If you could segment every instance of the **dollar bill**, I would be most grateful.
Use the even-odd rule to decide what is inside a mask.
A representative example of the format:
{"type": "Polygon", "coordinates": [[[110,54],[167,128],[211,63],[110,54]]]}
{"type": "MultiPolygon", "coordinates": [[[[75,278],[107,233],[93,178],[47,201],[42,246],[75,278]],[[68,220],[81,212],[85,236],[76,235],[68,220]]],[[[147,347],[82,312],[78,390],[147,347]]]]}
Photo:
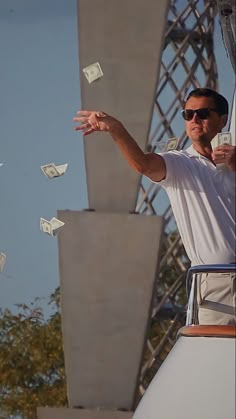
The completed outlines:
{"type": "Polygon", "coordinates": [[[52,224],[53,235],[55,235],[56,234],[58,229],[64,225],[65,223],[58,219],[54,217],[50,220],[51,226],[52,224]]]}
{"type": "Polygon", "coordinates": [[[51,163],[41,166],[41,169],[45,175],[46,176],[51,179],[57,177],[58,177],[64,174],[67,168],[68,164],[58,165],[53,164],[55,163],[51,163]]]}
{"type": "Polygon", "coordinates": [[[0,254],[0,272],[2,272],[6,261],[6,254],[2,253],[1,251],[0,254]]]}
{"type": "Polygon", "coordinates": [[[44,232],[45,233],[49,234],[53,236],[53,232],[51,222],[41,217],[40,220],[40,230],[44,232]]]}
{"type": "Polygon", "coordinates": [[[52,236],[55,236],[57,233],[59,228],[61,228],[65,223],[58,219],[54,217],[49,221],[41,217],[40,220],[40,230],[52,236]]]}
{"type": "Polygon", "coordinates": [[[175,138],[172,138],[168,139],[168,140],[164,149],[165,152],[173,150],[176,150],[178,146],[178,139],[174,137],[175,138]]]}
{"type": "Polygon", "coordinates": [[[92,64],[84,68],[83,67],[83,72],[89,83],[91,83],[96,80],[102,77],[103,76],[103,72],[99,63],[100,62],[96,62],[92,64]]]}
{"type": "Polygon", "coordinates": [[[218,140],[218,146],[225,145],[232,145],[232,139],[231,132],[222,132],[224,133],[219,133],[217,134],[218,140]]]}

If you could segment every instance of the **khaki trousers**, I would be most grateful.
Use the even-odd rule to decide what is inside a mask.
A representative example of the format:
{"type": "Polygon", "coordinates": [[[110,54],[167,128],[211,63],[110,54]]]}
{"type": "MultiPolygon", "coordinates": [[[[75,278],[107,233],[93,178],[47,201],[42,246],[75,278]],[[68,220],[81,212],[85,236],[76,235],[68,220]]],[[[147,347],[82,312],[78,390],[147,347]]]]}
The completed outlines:
{"type": "Polygon", "coordinates": [[[198,319],[200,325],[225,325],[236,324],[236,273],[204,273],[199,275],[198,276],[198,290],[197,294],[198,308],[198,319]]]}

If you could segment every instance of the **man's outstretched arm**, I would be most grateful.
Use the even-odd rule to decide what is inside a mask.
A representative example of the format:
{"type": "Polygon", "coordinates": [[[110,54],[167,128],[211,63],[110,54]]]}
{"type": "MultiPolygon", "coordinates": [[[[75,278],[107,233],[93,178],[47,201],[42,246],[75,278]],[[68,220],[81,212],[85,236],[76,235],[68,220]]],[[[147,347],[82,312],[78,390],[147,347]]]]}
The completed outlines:
{"type": "Polygon", "coordinates": [[[113,117],[102,112],[90,111],[79,111],[73,119],[76,122],[80,122],[81,125],[75,127],[75,130],[82,130],[84,135],[88,135],[96,131],[108,132],[116,143],[124,157],[130,166],[140,173],[148,177],[154,181],[162,181],[166,176],[166,166],[163,157],[155,153],[144,153],[122,124],[122,123],[113,117]]]}

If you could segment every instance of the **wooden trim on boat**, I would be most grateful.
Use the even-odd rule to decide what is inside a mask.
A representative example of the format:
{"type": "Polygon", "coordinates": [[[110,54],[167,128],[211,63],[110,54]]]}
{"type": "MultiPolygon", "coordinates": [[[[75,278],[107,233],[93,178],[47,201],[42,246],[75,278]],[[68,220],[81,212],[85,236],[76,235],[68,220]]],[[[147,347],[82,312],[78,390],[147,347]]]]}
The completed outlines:
{"type": "Polygon", "coordinates": [[[180,329],[178,333],[178,337],[182,336],[191,337],[214,337],[235,338],[236,336],[236,325],[192,325],[190,326],[185,326],[180,329]]]}

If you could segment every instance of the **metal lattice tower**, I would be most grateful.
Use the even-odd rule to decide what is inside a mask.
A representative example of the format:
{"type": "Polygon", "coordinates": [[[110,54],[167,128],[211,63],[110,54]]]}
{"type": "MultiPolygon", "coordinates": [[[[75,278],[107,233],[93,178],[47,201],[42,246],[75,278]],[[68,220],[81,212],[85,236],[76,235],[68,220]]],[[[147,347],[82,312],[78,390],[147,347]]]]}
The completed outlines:
{"type": "MultiPolygon", "coordinates": [[[[172,0],[170,4],[165,36],[165,42],[162,57],[160,76],[154,107],[152,125],[149,137],[148,151],[162,151],[167,140],[171,137],[178,137],[178,149],[184,149],[188,141],[184,129],[184,125],[180,112],[187,94],[194,88],[207,87],[217,90],[217,72],[213,46],[213,37],[216,12],[216,0],[172,0]]],[[[143,177],[136,211],[143,214],[158,215],[163,215],[165,222],[165,229],[159,275],[156,279],[156,293],[152,313],[152,322],[145,357],[140,376],[140,393],[142,394],[170,350],[176,338],[177,331],[185,323],[185,308],[186,304],[185,289],[185,277],[189,264],[173,216],[169,201],[165,192],[158,184],[150,183],[143,177]]]]}

